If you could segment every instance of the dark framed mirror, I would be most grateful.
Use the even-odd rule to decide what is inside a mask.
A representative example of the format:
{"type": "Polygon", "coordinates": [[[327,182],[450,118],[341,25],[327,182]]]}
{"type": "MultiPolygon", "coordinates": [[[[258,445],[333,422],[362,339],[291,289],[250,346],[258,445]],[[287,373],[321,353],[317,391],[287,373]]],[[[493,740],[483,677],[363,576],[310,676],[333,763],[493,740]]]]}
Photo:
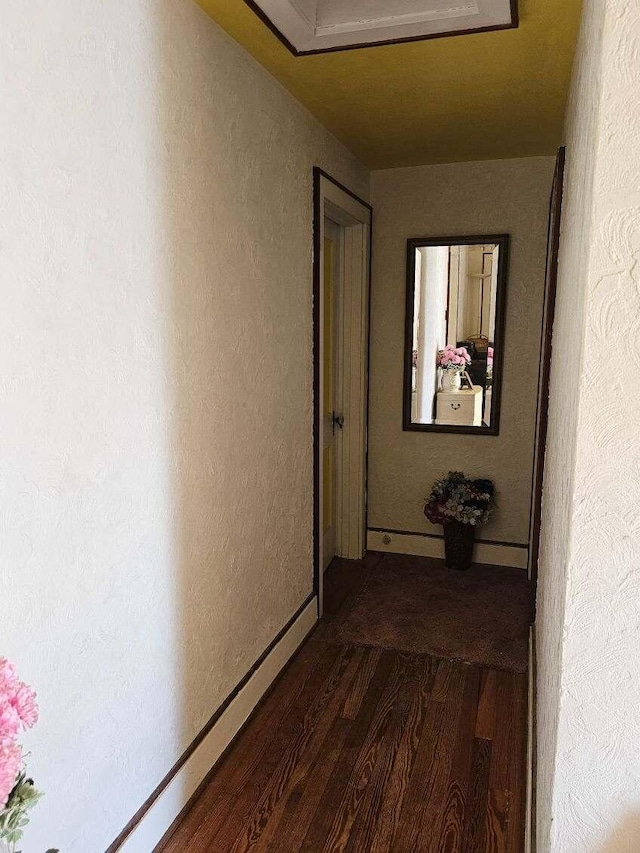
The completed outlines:
{"type": "Polygon", "coordinates": [[[403,422],[403,430],[498,435],[499,429],[504,346],[504,331],[509,245],[509,234],[492,235],[416,238],[407,240],[407,267],[403,422]]]}

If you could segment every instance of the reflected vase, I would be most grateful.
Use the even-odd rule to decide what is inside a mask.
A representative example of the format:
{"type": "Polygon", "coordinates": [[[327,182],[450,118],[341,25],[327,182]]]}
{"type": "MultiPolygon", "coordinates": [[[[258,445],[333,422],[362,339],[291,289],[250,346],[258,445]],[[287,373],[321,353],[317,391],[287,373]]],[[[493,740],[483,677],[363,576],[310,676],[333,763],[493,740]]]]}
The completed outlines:
{"type": "Polygon", "coordinates": [[[461,389],[461,372],[457,370],[445,370],[442,371],[442,390],[446,392],[457,391],[461,389]]]}

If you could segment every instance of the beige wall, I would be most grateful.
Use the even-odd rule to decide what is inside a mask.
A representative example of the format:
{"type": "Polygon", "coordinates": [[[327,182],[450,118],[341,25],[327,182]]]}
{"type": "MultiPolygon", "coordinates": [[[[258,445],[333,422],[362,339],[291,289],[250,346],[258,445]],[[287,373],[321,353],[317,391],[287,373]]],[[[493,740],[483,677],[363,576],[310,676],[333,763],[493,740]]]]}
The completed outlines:
{"type": "Polygon", "coordinates": [[[372,200],[374,207],[373,279],[372,294],[369,463],[369,527],[441,534],[441,529],[430,525],[423,516],[424,500],[434,479],[452,468],[495,479],[499,504],[493,520],[482,531],[483,538],[515,543],[528,543],[541,316],[544,284],[548,207],[554,158],[537,158],[396,169],[372,173],[372,200]],[[507,304],[505,365],[500,435],[475,437],[402,431],[403,360],[407,237],[509,233],[512,239],[507,304]]]}
{"type": "Polygon", "coordinates": [[[537,633],[538,669],[538,853],[626,853],[640,849],[640,554],[638,511],[640,504],[640,445],[637,426],[640,416],[640,399],[633,386],[640,363],[638,337],[640,298],[640,4],[616,0],[586,0],[567,123],[567,170],[552,371],[548,446],[544,489],[537,633]],[[579,381],[567,382],[567,367],[579,381]]]}
{"type": "Polygon", "coordinates": [[[369,173],[190,0],[61,0],[2,4],[0,35],[0,125],[6,130],[0,152],[0,365],[2,396],[0,423],[0,654],[12,658],[40,696],[41,722],[26,740],[30,770],[46,795],[33,814],[24,849],[38,852],[55,845],[68,853],[101,853],[312,589],[312,375],[311,292],[312,165],[319,164],[361,195],[368,195],[369,173]]]}

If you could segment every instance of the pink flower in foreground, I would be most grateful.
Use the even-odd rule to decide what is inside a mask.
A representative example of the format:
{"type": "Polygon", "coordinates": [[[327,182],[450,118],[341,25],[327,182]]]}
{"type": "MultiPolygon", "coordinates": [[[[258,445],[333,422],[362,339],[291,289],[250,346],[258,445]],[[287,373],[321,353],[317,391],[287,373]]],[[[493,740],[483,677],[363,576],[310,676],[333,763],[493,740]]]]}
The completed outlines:
{"type": "Polygon", "coordinates": [[[7,659],[2,657],[0,660],[0,693],[5,689],[9,689],[14,684],[17,679],[17,674],[14,665],[10,663],[7,659]]]}
{"type": "Polygon", "coordinates": [[[0,747],[13,743],[16,739],[18,735],[20,727],[20,718],[16,709],[11,703],[7,696],[0,694],[0,747]]]}
{"type": "Polygon", "coordinates": [[[37,722],[38,712],[34,692],[18,678],[14,667],[5,658],[0,658],[0,745],[15,740],[18,734],[21,725],[25,728],[30,728],[37,722]]]}
{"type": "Polygon", "coordinates": [[[18,686],[16,691],[10,702],[15,709],[20,720],[25,728],[30,728],[35,725],[38,719],[38,708],[36,702],[36,695],[30,687],[19,681],[18,686]]]}
{"type": "Polygon", "coordinates": [[[16,744],[8,744],[0,747],[0,812],[5,806],[9,796],[15,784],[22,762],[22,755],[20,747],[16,744]]]}

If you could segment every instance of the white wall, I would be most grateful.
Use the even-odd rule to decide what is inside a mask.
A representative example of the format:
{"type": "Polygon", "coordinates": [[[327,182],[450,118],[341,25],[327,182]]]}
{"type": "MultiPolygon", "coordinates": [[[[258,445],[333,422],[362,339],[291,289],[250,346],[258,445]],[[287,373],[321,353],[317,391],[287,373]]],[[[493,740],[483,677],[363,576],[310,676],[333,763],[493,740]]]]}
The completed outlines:
{"type": "Polygon", "coordinates": [[[421,290],[420,304],[417,379],[417,414],[419,422],[428,423],[433,422],[435,392],[441,376],[436,368],[437,352],[446,345],[446,326],[444,321],[449,279],[449,246],[431,246],[415,250],[420,255],[419,278],[414,285],[421,290]]]}
{"type": "Polygon", "coordinates": [[[312,589],[312,464],[311,265],[312,165],[319,164],[362,195],[368,195],[368,173],[190,0],[3,0],[0,18],[0,282],[2,305],[0,312],[0,653],[12,658],[39,695],[42,720],[27,740],[30,770],[46,795],[34,813],[23,851],[37,853],[54,844],[67,853],[99,853],[109,844],[312,589]]]}
{"type": "Polygon", "coordinates": [[[374,207],[370,382],[369,485],[369,527],[441,534],[442,528],[429,525],[423,514],[424,499],[436,477],[461,468],[470,474],[494,477],[499,493],[499,509],[482,533],[483,538],[526,545],[528,541],[536,406],[549,199],[554,163],[551,157],[391,169],[372,173],[372,199],[374,207]],[[507,302],[505,365],[500,433],[498,437],[403,432],[402,427],[403,371],[407,238],[510,232],[512,239],[507,302]]]}
{"type": "Polygon", "coordinates": [[[544,491],[537,634],[538,672],[538,853],[627,853],[640,849],[640,580],[640,488],[639,397],[635,389],[639,363],[640,262],[640,5],[622,0],[586,0],[567,124],[568,159],[556,322],[554,327],[549,432],[544,491]]]}

